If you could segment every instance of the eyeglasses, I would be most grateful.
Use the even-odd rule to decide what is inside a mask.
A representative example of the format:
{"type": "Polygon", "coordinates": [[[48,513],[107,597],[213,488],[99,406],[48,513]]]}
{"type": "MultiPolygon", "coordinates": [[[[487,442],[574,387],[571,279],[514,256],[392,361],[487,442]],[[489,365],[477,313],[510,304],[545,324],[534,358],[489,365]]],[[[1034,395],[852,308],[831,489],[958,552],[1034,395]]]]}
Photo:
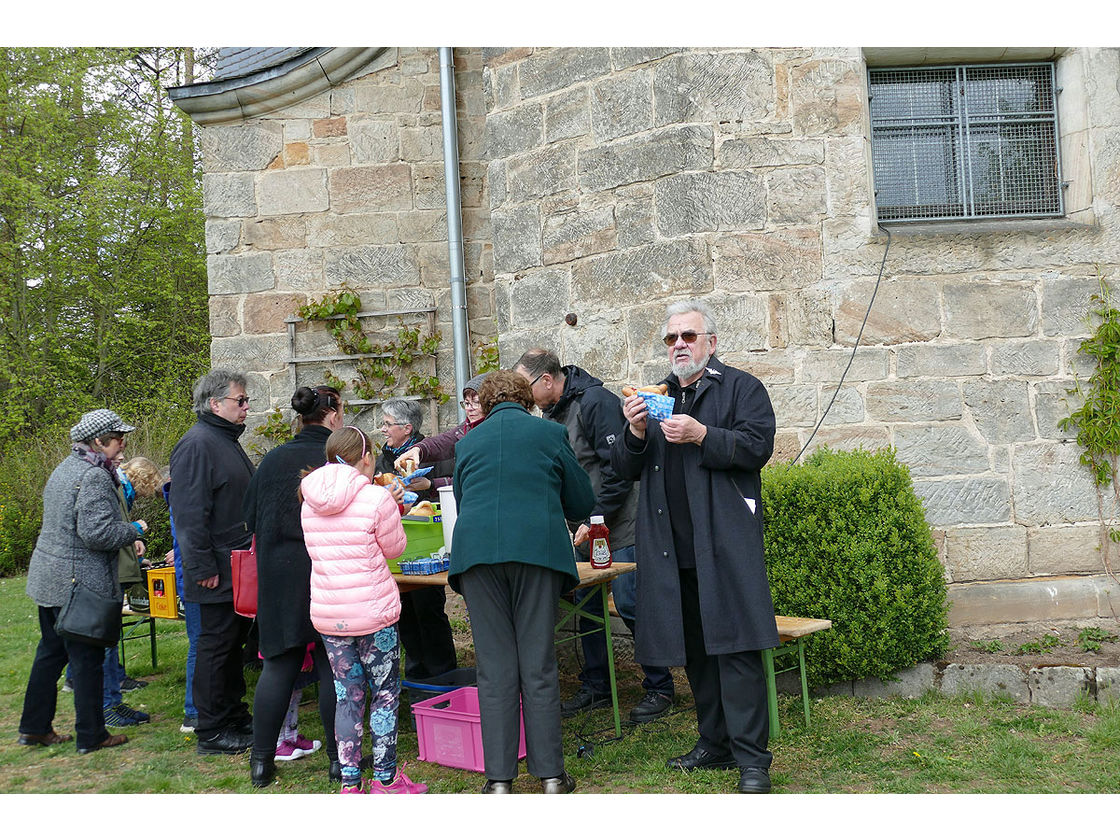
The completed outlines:
{"type": "Polygon", "coordinates": [[[251,398],[245,395],[242,395],[237,397],[232,397],[226,396],[219,399],[224,400],[231,400],[236,402],[239,407],[243,407],[249,404],[251,398]]]}
{"type": "Polygon", "coordinates": [[[480,407],[480,402],[477,396],[474,398],[467,398],[459,401],[459,405],[465,410],[472,407],[480,407]]]}
{"type": "Polygon", "coordinates": [[[403,427],[409,424],[404,423],[394,422],[385,420],[380,423],[380,428],[385,428],[395,426],[403,427]]]}
{"type": "Polygon", "coordinates": [[[706,332],[698,332],[690,330],[686,330],[679,333],[669,333],[664,336],[663,340],[666,346],[673,347],[679,338],[683,340],[686,344],[693,344],[700,335],[712,335],[712,333],[706,332]]]}

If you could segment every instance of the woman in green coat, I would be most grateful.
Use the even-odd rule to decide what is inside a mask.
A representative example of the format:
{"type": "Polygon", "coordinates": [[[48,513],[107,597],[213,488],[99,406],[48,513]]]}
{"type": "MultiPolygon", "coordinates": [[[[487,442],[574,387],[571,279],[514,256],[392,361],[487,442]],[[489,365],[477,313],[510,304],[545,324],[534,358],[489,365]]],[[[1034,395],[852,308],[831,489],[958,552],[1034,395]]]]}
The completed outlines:
{"type": "Polygon", "coordinates": [[[540,779],[544,793],[570,793],[576,784],[564,770],[561,737],[560,695],[553,635],[559,596],[579,583],[567,520],[585,519],[596,501],[589,478],[575,458],[563,426],[529,415],[533,400],[528,381],[515,372],[503,370],[490,374],[480,387],[479,400],[487,419],[457,443],[453,486],[458,513],[453,536],[449,583],[466,601],[474,639],[486,781],[483,793],[509,793],[518,770],[519,698],[524,717],[528,770],[540,779]]]}

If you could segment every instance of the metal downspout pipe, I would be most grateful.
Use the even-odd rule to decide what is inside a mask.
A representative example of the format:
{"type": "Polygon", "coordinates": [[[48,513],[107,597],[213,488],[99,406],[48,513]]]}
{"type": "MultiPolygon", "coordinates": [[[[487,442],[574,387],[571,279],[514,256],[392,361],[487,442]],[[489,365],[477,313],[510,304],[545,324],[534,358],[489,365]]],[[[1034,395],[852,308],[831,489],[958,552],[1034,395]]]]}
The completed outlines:
{"type": "MultiPolygon", "coordinates": [[[[446,203],[454,357],[456,387],[454,397],[458,398],[471,375],[465,284],[464,251],[462,232],[457,121],[452,48],[438,48],[440,64],[441,105],[446,203]]],[[[465,421],[465,411],[459,406],[459,422],[465,421]]]]}

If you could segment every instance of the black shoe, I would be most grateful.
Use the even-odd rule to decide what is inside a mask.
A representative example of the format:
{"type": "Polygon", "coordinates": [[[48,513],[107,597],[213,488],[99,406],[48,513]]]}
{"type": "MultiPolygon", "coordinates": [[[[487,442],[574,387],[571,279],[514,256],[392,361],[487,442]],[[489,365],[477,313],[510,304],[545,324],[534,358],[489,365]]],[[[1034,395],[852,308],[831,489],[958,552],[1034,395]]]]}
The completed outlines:
{"type": "Polygon", "coordinates": [[[737,766],[733,757],[729,754],[714,753],[697,744],[689,753],[666,760],[666,766],[670,769],[689,771],[700,769],[729,769],[737,766]]]}
{"type": "Polygon", "coordinates": [[[512,780],[505,781],[501,780],[487,780],[481,791],[482,794],[508,794],[512,793],[512,780]]]}
{"type": "Polygon", "coordinates": [[[199,739],[196,750],[199,755],[238,754],[245,752],[252,746],[253,739],[251,735],[245,735],[231,729],[227,729],[210,738],[199,739]]]}
{"type": "Polygon", "coordinates": [[[120,688],[121,692],[129,692],[143,688],[148,685],[148,681],[138,680],[126,675],[121,679],[120,688]]]}
{"type": "Polygon", "coordinates": [[[251,716],[249,716],[230,726],[230,730],[242,735],[253,736],[253,720],[251,716]]]}
{"type": "Polygon", "coordinates": [[[629,717],[633,723],[643,723],[652,721],[664,716],[671,710],[673,702],[671,697],[652,691],[648,691],[640,703],[631,710],[629,717]]]}
{"type": "Polygon", "coordinates": [[[586,686],[581,686],[577,693],[568,700],[561,703],[561,715],[563,719],[581,712],[610,705],[611,701],[611,694],[596,692],[586,686]]]}
{"type": "Polygon", "coordinates": [[[275,762],[274,755],[262,755],[253,753],[250,758],[250,774],[252,787],[263,788],[271,784],[275,777],[275,762]]]}
{"type": "Polygon", "coordinates": [[[330,762],[328,774],[329,781],[336,783],[340,783],[342,780],[342,775],[341,764],[339,760],[335,759],[330,762]]]}
{"type": "Polygon", "coordinates": [[[564,772],[560,777],[541,778],[542,793],[547,794],[567,794],[573,792],[576,787],[576,782],[570,775],[564,772]]]}
{"type": "Polygon", "coordinates": [[[767,794],[771,792],[771,784],[768,770],[760,767],[745,767],[740,769],[740,779],[737,792],[746,794],[751,793],[767,794]]]}

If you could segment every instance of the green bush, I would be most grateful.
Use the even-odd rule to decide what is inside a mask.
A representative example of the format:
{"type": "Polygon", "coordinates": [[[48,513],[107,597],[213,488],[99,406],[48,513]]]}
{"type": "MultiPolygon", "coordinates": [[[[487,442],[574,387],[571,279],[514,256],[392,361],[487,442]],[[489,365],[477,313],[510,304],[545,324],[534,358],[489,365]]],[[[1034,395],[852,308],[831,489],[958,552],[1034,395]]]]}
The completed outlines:
{"type": "Polygon", "coordinates": [[[900,670],[944,653],[948,644],[946,587],[929,528],[906,467],[895,459],[893,450],[838,452],[820,449],[802,465],[774,464],[763,470],[763,491],[767,566],[777,614],[831,619],[832,629],[812,636],[807,642],[809,680],[815,685],[868,677],[887,678],[900,670]]]}

